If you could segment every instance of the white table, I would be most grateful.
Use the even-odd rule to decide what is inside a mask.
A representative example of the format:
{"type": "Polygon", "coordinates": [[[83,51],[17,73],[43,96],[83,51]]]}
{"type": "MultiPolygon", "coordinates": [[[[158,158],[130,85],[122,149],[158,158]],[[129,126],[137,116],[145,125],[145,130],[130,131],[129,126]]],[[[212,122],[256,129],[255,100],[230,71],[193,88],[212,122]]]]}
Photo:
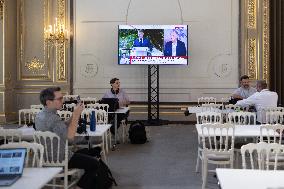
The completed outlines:
{"type": "MultiPolygon", "coordinates": [[[[87,134],[80,134],[76,133],[76,136],[95,136],[102,137],[103,145],[107,139],[105,136],[108,130],[110,129],[111,125],[112,124],[97,124],[96,127],[96,131],[90,131],[90,129],[91,128],[87,127],[87,134]]],[[[23,138],[26,139],[33,139],[33,135],[35,131],[32,127],[28,127],[25,126],[18,128],[22,133],[23,138]]],[[[108,151],[108,145],[107,147],[107,153],[108,151]]],[[[107,145],[107,142],[106,143],[107,145]]]]}
{"type": "Polygon", "coordinates": [[[128,107],[125,107],[117,109],[115,112],[107,112],[109,113],[113,113],[115,116],[114,120],[115,134],[115,145],[117,142],[117,114],[125,114],[131,109],[128,107]]]}
{"type": "Polygon", "coordinates": [[[221,187],[223,189],[277,189],[283,189],[284,187],[284,171],[271,171],[261,170],[239,169],[221,169],[217,168],[216,170],[218,179],[221,187]]]}
{"type": "MultiPolygon", "coordinates": [[[[259,137],[260,135],[260,125],[235,125],[235,137],[259,137]]],[[[198,133],[198,136],[201,137],[202,135],[201,124],[196,124],[196,128],[198,133]]],[[[269,134],[268,136],[274,136],[274,133],[271,129],[268,134],[269,134]]],[[[265,130],[263,130],[265,136],[267,136],[267,131],[265,130]]],[[[232,130],[229,130],[228,134],[231,135],[232,135],[232,130]]],[[[216,135],[219,135],[218,130],[216,130],[216,135]]],[[[212,129],[212,134],[214,134],[213,131],[212,129]]],[[[209,132],[211,133],[210,130],[209,132]]]]}
{"type": "Polygon", "coordinates": [[[102,137],[103,146],[106,146],[106,152],[108,153],[107,136],[107,131],[110,129],[111,125],[112,124],[97,124],[96,126],[96,130],[94,131],[90,131],[90,129],[91,128],[87,127],[87,133],[80,134],[76,133],[76,136],[83,136],[98,137],[102,137]]]}
{"type": "Polygon", "coordinates": [[[63,169],[61,168],[24,168],[22,177],[20,178],[14,183],[10,186],[4,187],[0,187],[2,189],[40,189],[46,184],[56,175],[63,169]]]}

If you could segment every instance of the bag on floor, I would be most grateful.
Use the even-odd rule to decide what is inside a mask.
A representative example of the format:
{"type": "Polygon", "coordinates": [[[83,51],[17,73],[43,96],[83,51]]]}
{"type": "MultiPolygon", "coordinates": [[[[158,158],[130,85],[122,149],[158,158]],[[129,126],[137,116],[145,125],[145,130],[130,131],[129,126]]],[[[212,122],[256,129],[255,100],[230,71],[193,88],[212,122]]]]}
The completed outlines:
{"type": "Polygon", "coordinates": [[[136,121],[131,124],[128,133],[129,131],[129,138],[131,143],[134,144],[142,144],[146,143],[147,139],[145,127],[143,123],[138,121],[136,121]]]}
{"type": "Polygon", "coordinates": [[[112,187],[113,185],[117,186],[117,184],[114,178],[113,177],[111,172],[108,166],[100,159],[99,160],[99,166],[96,173],[94,181],[94,189],[108,189],[112,187]]]}

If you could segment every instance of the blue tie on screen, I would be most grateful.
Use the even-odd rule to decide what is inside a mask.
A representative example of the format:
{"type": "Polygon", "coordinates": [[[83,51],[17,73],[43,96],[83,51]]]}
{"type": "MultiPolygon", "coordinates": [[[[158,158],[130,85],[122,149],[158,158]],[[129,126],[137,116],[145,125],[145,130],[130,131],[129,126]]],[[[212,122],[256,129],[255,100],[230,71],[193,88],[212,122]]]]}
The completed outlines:
{"type": "Polygon", "coordinates": [[[142,46],[143,42],[142,44],[142,39],[140,39],[140,44],[141,48],[142,46]]]}

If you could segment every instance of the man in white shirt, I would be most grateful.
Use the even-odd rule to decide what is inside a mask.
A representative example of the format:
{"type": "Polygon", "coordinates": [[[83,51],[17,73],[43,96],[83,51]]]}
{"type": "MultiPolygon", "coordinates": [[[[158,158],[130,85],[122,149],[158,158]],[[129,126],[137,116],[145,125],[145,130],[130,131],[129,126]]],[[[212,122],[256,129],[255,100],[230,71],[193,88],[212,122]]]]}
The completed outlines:
{"type": "Polygon", "coordinates": [[[278,96],[276,92],[269,91],[267,88],[267,84],[265,80],[258,80],[256,86],[257,92],[245,99],[239,101],[235,104],[244,107],[251,106],[249,105],[254,105],[256,109],[257,113],[257,122],[261,123],[265,123],[265,112],[262,111],[262,108],[271,107],[277,107],[278,96]]]}
{"type": "Polygon", "coordinates": [[[233,99],[237,99],[240,100],[245,99],[254,94],[257,90],[255,88],[251,87],[250,86],[249,81],[249,77],[247,75],[243,75],[242,77],[241,75],[240,81],[241,87],[240,87],[233,92],[232,97],[233,99]]]}

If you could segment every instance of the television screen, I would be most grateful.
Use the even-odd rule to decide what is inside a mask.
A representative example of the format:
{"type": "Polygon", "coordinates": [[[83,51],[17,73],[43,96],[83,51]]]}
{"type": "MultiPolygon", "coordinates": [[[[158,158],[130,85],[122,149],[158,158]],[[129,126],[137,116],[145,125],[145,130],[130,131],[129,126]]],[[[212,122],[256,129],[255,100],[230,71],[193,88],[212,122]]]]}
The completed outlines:
{"type": "Polygon", "coordinates": [[[119,25],[118,40],[118,44],[119,48],[118,53],[118,64],[123,65],[145,65],[149,64],[170,65],[188,65],[188,25],[119,25]]]}

